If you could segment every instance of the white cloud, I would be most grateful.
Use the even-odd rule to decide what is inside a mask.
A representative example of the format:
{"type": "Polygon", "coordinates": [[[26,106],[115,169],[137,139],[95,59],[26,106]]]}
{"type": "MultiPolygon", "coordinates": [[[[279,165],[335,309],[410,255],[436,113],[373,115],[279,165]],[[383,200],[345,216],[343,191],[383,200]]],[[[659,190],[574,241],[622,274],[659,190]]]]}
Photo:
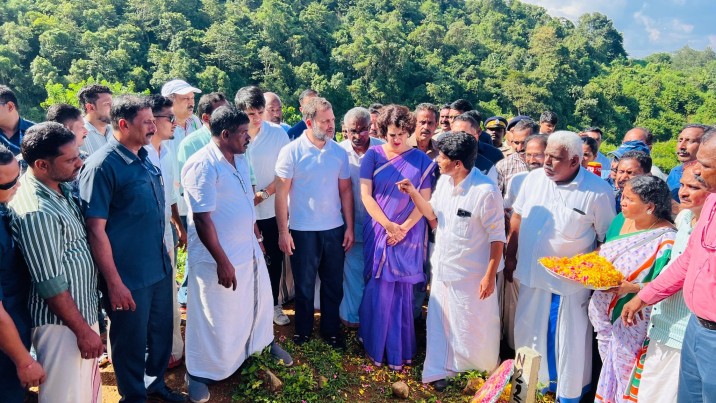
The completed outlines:
{"type": "Polygon", "coordinates": [[[640,11],[633,13],[634,19],[640,24],[644,26],[644,28],[648,34],[650,42],[657,42],[661,37],[661,33],[657,27],[655,20],[645,15],[640,11]]]}
{"type": "Polygon", "coordinates": [[[693,31],[694,25],[681,22],[679,19],[673,19],[671,22],[671,26],[673,30],[681,32],[686,34],[690,34],[693,31]]]}

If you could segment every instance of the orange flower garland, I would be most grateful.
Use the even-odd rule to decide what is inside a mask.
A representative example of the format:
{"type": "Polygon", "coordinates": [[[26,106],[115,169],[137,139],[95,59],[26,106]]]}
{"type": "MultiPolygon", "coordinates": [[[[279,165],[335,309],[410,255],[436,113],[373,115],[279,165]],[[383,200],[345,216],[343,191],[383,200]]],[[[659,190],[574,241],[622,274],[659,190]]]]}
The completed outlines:
{"type": "Polygon", "coordinates": [[[582,283],[585,287],[595,289],[604,289],[618,286],[625,277],[606,259],[601,256],[596,252],[592,252],[587,254],[581,254],[570,258],[564,257],[546,257],[538,260],[545,268],[562,277],[582,283]]]}

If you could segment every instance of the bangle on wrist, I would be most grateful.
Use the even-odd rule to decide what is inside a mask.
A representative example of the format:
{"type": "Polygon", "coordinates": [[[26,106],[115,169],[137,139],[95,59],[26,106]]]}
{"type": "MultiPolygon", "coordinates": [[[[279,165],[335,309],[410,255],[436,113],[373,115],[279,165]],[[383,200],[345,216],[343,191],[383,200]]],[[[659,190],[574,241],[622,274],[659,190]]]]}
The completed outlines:
{"type": "Polygon", "coordinates": [[[257,236],[257,240],[260,244],[261,243],[264,241],[264,237],[263,236],[259,236],[258,238],[257,236]]]}

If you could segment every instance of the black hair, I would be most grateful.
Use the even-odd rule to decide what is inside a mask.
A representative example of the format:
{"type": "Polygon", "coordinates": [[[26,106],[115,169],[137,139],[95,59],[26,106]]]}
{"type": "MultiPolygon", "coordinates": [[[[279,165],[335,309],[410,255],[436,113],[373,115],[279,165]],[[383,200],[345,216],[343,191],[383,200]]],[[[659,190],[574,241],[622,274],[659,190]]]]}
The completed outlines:
{"type": "Polygon", "coordinates": [[[668,186],[662,179],[649,175],[642,175],[629,179],[624,186],[630,186],[632,192],[636,194],[644,203],[654,203],[655,207],[653,213],[655,217],[666,220],[673,223],[672,214],[672,196],[668,186]]]}
{"type": "Polygon", "coordinates": [[[481,127],[479,126],[482,122],[482,116],[480,112],[476,110],[473,109],[465,112],[464,113],[474,118],[478,123],[477,131],[481,127]]]}
{"type": "Polygon", "coordinates": [[[416,124],[416,120],[414,115],[406,106],[394,104],[390,104],[382,108],[376,122],[378,127],[378,131],[382,136],[386,136],[388,131],[388,126],[394,126],[404,130],[410,135],[414,132],[416,124]]]}
{"type": "Polygon", "coordinates": [[[456,100],[450,104],[450,108],[456,110],[460,111],[462,113],[473,110],[474,108],[472,104],[468,101],[464,99],[460,99],[456,100]]]}
{"type": "Polygon", "coordinates": [[[249,109],[260,110],[265,108],[265,99],[263,95],[263,91],[257,86],[247,86],[239,89],[236,94],[234,101],[236,108],[242,111],[245,111],[249,109]]]}
{"type": "Polygon", "coordinates": [[[512,129],[512,133],[519,131],[521,131],[530,128],[532,132],[531,134],[533,135],[535,134],[539,134],[539,125],[534,122],[533,120],[529,119],[522,119],[515,124],[512,129]]]}
{"type": "Polygon", "coordinates": [[[21,151],[24,159],[30,167],[39,159],[52,159],[60,155],[60,147],[72,142],[76,139],[75,135],[61,124],[56,122],[42,122],[31,127],[26,131],[21,144],[21,151]]]}
{"type": "Polygon", "coordinates": [[[449,159],[453,161],[460,161],[468,172],[474,167],[478,152],[478,143],[474,136],[471,135],[464,132],[445,132],[438,142],[438,149],[449,159]]]}
{"type": "Polygon", "coordinates": [[[551,111],[544,111],[540,116],[539,122],[541,123],[543,122],[550,123],[556,125],[558,122],[558,118],[557,114],[551,111]]]}
{"type": "Polygon", "coordinates": [[[640,151],[629,151],[624,153],[619,160],[620,162],[628,159],[632,159],[638,162],[638,163],[644,172],[646,174],[650,173],[652,166],[652,158],[647,153],[640,151]]]}
{"type": "Polygon", "coordinates": [[[132,121],[140,111],[151,107],[147,100],[147,98],[134,95],[121,95],[113,99],[110,111],[110,115],[113,127],[115,130],[119,130],[119,121],[123,119],[127,121],[132,121]]]}
{"type": "Polygon", "coordinates": [[[384,106],[383,104],[377,103],[372,103],[368,108],[369,113],[371,114],[375,114],[380,112],[380,111],[384,106]]]}
{"type": "Polygon", "coordinates": [[[161,113],[164,108],[168,108],[173,106],[173,101],[169,98],[158,94],[154,94],[147,97],[147,101],[150,106],[152,110],[153,114],[161,113]]]}
{"type": "Polygon", "coordinates": [[[71,105],[63,103],[54,104],[49,107],[46,114],[45,121],[57,122],[65,126],[68,122],[77,120],[82,118],[82,114],[79,109],[71,105]]]}
{"type": "Polygon", "coordinates": [[[583,130],[582,132],[584,133],[591,132],[595,132],[599,134],[600,138],[600,140],[603,136],[603,132],[601,128],[594,126],[593,127],[589,127],[583,130]]]}
{"type": "Polygon", "coordinates": [[[224,94],[220,92],[214,92],[206,94],[202,95],[198,102],[197,108],[197,112],[200,117],[206,114],[211,115],[213,112],[217,103],[227,100],[224,94]]]}
{"type": "Polygon", "coordinates": [[[436,122],[439,120],[439,116],[440,112],[436,105],[435,105],[431,103],[421,103],[416,106],[416,107],[414,112],[417,117],[417,112],[424,111],[429,111],[434,113],[436,122]]]}
{"type": "Polygon", "coordinates": [[[455,117],[453,121],[453,122],[462,121],[467,122],[476,132],[480,127],[480,123],[470,114],[466,112],[455,117]]]}
{"type": "Polygon", "coordinates": [[[449,103],[445,103],[447,104],[443,104],[440,108],[440,110],[446,109],[450,109],[451,108],[449,103]]]}
{"type": "Polygon", "coordinates": [[[313,89],[309,88],[301,92],[298,99],[299,100],[299,104],[302,104],[304,98],[312,96],[316,97],[320,96],[319,92],[313,89]]]}
{"type": "Polygon", "coordinates": [[[7,165],[11,163],[12,161],[16,161],[15,156],[7,147],[1,144],[0,145],[0,165],[7,165]]]}
{"type": "Polygon", "coordinates": [[[212,136],[219,137],[224,130],[231,132],[235,131],[237,127],[249,123],[248,115],[244,112],[239,110],[232,106],[228,105],[224,105],[216,109],[212,114],[210,120],[210,128],[212,136]]]}
{"type": "Polygon", "coordinates": [[[87,110],[85,105],[89,103],[93,105],[98,101],[99,95],[104,94],[108,94],[113,95],[112,91],[107,86],[96,84],[92,84],[84,87],[77,94],[79,103],[82,109],[86,114],[87,110]]]}
{"type": "Polygon", "coordinates": [[[524,143],[526,148],[529,143],[533,141],[537,141],[541,144],[543,148],[546,148],[548,141],[548,136],[543,134],[534,134],[530,135],[526,138],[524,143]]]}
{"type": "Polygon", "coordinates": [[[586,137],[581,137],[582,142],[588,146],[592,153],[596,156],[598,152],[599,147],[597,141],[592,138],[585,136],[586,137]]]}
{"type": "Polygon", "coordinates": [[[0,104],[5,104],[11,101],[15,106],[15,107],[19,112],[19,107],[17,99],[15,94],[8,86],[4,85],[0,85],[0,104]]]}

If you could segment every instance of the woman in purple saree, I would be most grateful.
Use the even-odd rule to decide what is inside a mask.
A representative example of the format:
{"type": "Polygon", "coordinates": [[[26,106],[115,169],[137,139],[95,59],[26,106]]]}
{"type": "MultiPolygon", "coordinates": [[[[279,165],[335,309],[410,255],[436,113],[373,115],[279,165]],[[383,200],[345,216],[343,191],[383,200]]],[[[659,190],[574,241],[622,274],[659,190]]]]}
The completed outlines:
{"type": "Polygon", "coordinates": [[[404,364],[410,364],[416,350],[416,344],[413,317],[413,284],[425,282],[425,276],[422,269],[426,253],[427,227],[425,222],[408,195],[401,193],[395,183],[408,178],[425,198],[429,199],[433,181],[434,162],[425,154],[407,144],[407,138],[415,127],[415,118],[405,106],[390,105],[382,109],[377,121],[380,133],[388,139],[386,144],[369,148],[361,165],[361,197],[369,216],[364,226],[364,249],[366,286],[359,312],[360,321],[359,336],[369,357],[379,366],[386,360],[390,368],[400,370],[404,364]]]}

